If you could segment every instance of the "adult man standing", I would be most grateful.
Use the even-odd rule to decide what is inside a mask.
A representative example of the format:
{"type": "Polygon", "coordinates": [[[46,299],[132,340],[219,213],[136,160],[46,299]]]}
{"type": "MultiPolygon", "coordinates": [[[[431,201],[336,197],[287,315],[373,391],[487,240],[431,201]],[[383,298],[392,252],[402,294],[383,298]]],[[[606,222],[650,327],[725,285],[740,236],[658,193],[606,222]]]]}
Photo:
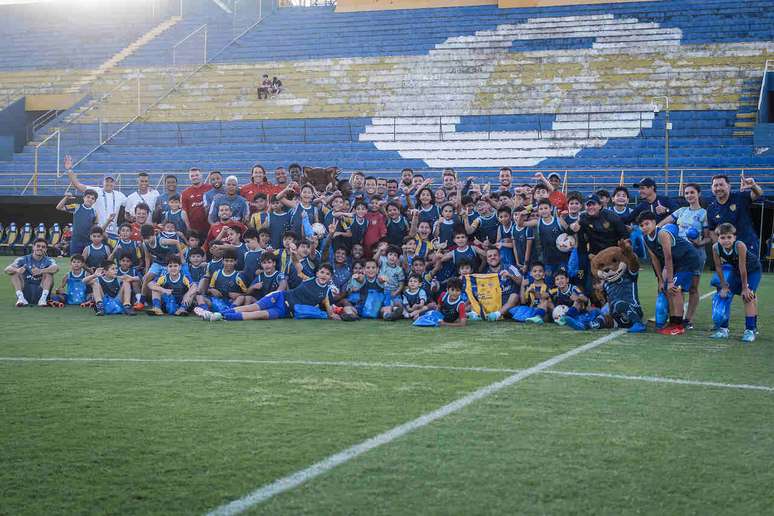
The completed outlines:
{"type": "Polygon", "coordinates": [[[211,189],[204,194],[204,206],[208,213],[215,197],[225,191],[223,183],[223,178],[222,173],[216,170],[209,173],[209,181],[211,189]]]}
{"type": "Polygon", "coordinates": [[[159,220],[161,219],[155,215],[160,214],[169,209],[168,201],[170,196],[177,194],[177,187],[178,181],[175,175],[168,174],[164,178],[164,191],[159,196],[157,200],[156,205],[154,208],[154,220],[159,220]]]}
{"type": "Polygon", "coordinates": [[[150,187],[150,179],[148,173],[142,172],[138,174],[138,189],[127,197],[124,207],[126,220],[134,221],[135,208],[139,203],[144,203],[152,209],[156,206],[156,202],[160,195],[158,191],[150,187]]]}
{"type": "Polygon", "coordinates": [[[232,175],[227,178],[225,184],[225,193],[220,194],[215,196],[210,207],[209,214],[209,221],[212,225],[219,220],[218,213],[219,206],[226,204],[230,206],[233,220],[247,223],[250,214],[249,205],[245,199],[239,194],[238,181],[237,177],[232,175]]]}
{"type": "Polygon", "coordinates": [[[745,243],[749,250],[757,256],[760,256],[760,243],[752,221],[751,204],[763,195],[763,191],[753,178],[747,178],[742,174],[739,192],[731,192],[731,187],[727,176],[720,174],[712,177],[712,191],[714,198],[707,207],[707,218],[713,241],[718,240],[714,231],[717,226],[723,223],[731,223],[736,229],[737,238],[745,243]]]}
{"type": "Polygon", "coordinates": [[[202,182],[202,173],[199,168],[191,167],[188,172],[191,185],[182,192],[181,197],[182,208],[186,214],[191,228],[196,231],[202,236],[206,235],[209,230],[208,214],[204,204],[204,195],[213,188],[209,183],[202,182]]]}
{"type": "Polygon", "coordinates": [[[53,277],[59,268],[55,261],[46,255],[47,249],[47,243],[45,239],[39,238],[34,241],[31,254],[18,258],[4,269],[9,276],[17,297],[16,307],[26,306],[30,303],[35,303],[39,306],[47,306],[48,296],[53,284],[53,277]]]}
{"type": "Polygon", "coordinates": [[[509,167],[504,167],[500,169],[498,177],[499,183],[498,192],[508,192],[513,193],[512,188],[512,171],[509,167]]]}
{"type": "Polygon", "coordinates": [[[636,220],[640,213],[645,211],[649,211],[655,214],[658,222],[670,215],[676,208],[675,204],[667,197],[657,194],[657,187],[655,181],[651,178],[646,178],[637,183],[632,186],[639,189],[639,195],[640,201],[627,218],[624,223],[628,224],[636,220]]]}
{"type": "Polygon", "coordinates": [[[97,194],[97,199],[94,205],[97,217],[97,223],[104,227],[109,238],[117,240],[118,232],[117,220],[119,211],[125,204],[127,197],[121,192],[115,189],[115,181],[113,175],[107,173],[103,178],[103,187],[94,187],[83,184],[72,170],[72,156],[66,155],[64,159],[64,166],[71,184],[75,188],[80,192],[84,192],[88,189],[94,190],[97,194]]]}

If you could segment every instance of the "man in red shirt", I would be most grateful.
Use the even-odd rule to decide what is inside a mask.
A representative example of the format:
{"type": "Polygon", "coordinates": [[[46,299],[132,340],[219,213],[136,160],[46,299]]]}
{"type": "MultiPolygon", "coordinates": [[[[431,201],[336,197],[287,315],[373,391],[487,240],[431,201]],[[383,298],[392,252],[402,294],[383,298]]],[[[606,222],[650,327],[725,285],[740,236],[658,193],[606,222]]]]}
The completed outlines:
{"type": "Polygon", "coordinates": [[[237,228],[240,233],[244,233],[247,228],[242,222],[231,220],[232,212],[231,208],[226,202],[218,206],[218,221],[210,226],[205,241],[203,248],[208,253],[210,243],[215,240],[221,239],[222,237],[221,233],[225,227],[237,228]]]}
{"type": "Polygon", "coordinates": [[[208,214],[205,208],[203,198],[204,194],[212,188],[211,184],[202,182],[202,171],[198,168],[194,167],[189,170],[189,178],[192,185],[184,190],[181,195],[182,208],[187,215],[191,229],[195,230],[201,235],[205,235],[209,232],[208,214]]]}

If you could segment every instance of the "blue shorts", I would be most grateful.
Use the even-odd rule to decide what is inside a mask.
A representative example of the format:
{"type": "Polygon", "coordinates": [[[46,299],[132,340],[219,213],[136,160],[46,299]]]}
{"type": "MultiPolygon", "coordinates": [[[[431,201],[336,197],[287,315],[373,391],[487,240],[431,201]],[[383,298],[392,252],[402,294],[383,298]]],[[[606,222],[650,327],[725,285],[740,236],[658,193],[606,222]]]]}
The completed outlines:
{"type": "Polygon", "coordinates": [[[148,273],[155,276],[155,277],[159,277],[167,273],[167,268],[156,262],[153,262],[149,268],[148,273]]]}
{"type": "Polygon", "coordinates": [[[277,319],[286,318],[290,317],[287,305],[285,299],[285,291],[275,291],[264,296],[255,303],[260,310],[268,312],[270,320],[277,319]]]}
{"type": "Polygon", "coordinates": [[[71,240],[69,250],[71,256],[77,255],[81,255],[83,251],[90,243],[90,241],[79,241],[71,240]]]}
{"type": "MultiPolygon", "coordinates": [[[[728,283],[731,293],[735,295],[741,295],[742,289],[741,277],[737,270],[731,273],[728,283]]],[[[760,283],[761,277],[761,271],[755,271],[757,272],[748,273],[748,284],[751,291],[756,292],[760,283]]]]}
{"type": "Polygon", "coordinates": [[[42,293],[42,288],[40,283],[34,282],[25,282],[23,289],[23,294],[25,299],[30,303],[36,303],[40,300],[42,293]]]}
{"type": "MultiPolygon", "coordinates": [[[[690,289],[695,275],[693,270],[689,271],[683,271],[675,272],[673,278],[673,286],[679,286],[685,293],[690,289]]],[[[665,285],[665,289],[669,287],[669,285],[665,285]]]]}

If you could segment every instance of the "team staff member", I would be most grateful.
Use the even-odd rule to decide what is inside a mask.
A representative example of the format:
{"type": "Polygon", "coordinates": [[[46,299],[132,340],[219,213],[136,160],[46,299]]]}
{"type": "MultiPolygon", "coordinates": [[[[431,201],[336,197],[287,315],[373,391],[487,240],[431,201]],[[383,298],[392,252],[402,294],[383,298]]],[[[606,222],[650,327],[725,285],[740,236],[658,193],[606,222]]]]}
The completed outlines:
{"type": "Polygon", "coordinates": [[[712,182],[712,191],[714,198],[707,207],[707,218],[713,241],[717,241],[716,227],[724,223],[731,223],[736,229],[736,238],[744,242],[750,252],[756,256],[760,256],[760,244],[752,221],[751,204],[763,195],[763,191],[753,178],[747,178],[742,175],[740,190],[736,192],[731,192],[731,187],[727,175],[713,175],[712,182]]]}
{"type": "Polygon", "coordinates": [[[639,215],[644,212],[649,211],[656,215],[657,222],[659,222],[671,214],[676,208],[675,204],[667,197],[657,194],[657,187],[655,181],[651,178],[646,178],[637,183],[632,186],[638,188],[640,201],[630,214],[628,219],[623,222],[627,224],[636,222],[639,215]]]}
{"type": "Polygon", "coordinates": [[[208,214],[204,202],[204,195],[213,188],[211,184],[202,182],[202,173],[199,168],[193,167],[188,170],[189,179],[192,184],[182,192],[181,196],[182,208],[187,215],[191,229],[196,231],[201,235],[206,235],[209,230],[208,214]]]}

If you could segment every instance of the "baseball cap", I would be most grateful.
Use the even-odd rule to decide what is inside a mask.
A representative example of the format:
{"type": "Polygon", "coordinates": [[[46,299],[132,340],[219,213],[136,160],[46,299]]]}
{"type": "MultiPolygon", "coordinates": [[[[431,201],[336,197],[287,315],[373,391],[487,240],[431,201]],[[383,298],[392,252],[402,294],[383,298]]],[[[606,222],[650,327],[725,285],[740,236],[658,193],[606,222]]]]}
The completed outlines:
{"type": "Polygon", "coordinates": [[[103,175],[103,180],[105,180],[109,179],[115,181],[115,178],[113,174],[111,173],[107,173],[103,175]]]}
{"type": "Polygon", "coordinates": [[[634,189],[635,188],[643,187],[656,187],[656,185],[655,181],[651,178],[648,177],[643,179],[638,183],[633,184],[634,189]]]}
{"type": "Polygon", "coordinates": [[[555,172],[551,172],[547,177],[549,180],[554,177],[561,180],[561,176],[557,173],[555,172]]]}
{"type": "Polygon", "coordinates": [[[595,194],[591,194],[586,197],[585,204],[589,204],[594,203],[601,204],[601,202],[599,196],[595,194]]]}

